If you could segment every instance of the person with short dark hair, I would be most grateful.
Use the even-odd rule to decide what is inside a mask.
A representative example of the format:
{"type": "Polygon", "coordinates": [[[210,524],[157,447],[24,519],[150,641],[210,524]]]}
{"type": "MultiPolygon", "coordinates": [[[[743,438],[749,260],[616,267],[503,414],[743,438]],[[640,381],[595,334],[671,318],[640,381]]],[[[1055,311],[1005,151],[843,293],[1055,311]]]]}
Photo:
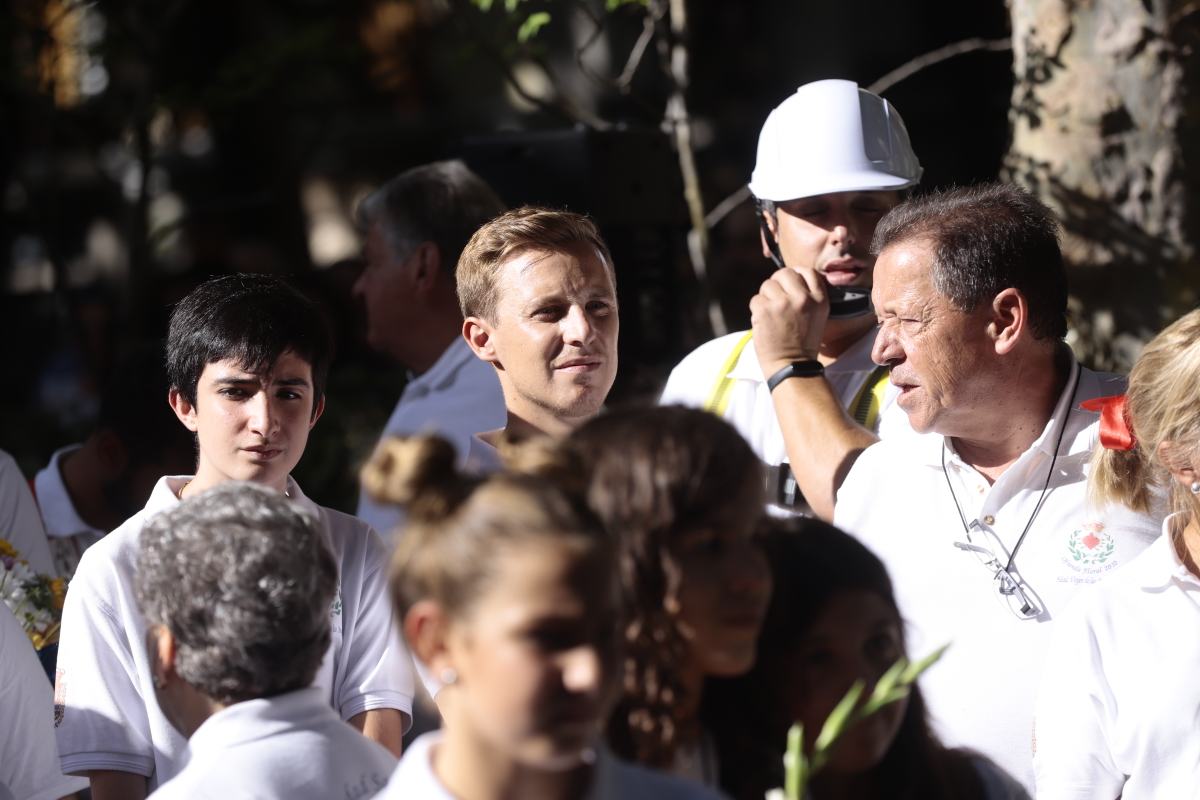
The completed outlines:
{"type": "Polygon", "coordinates": [[[135,598],[147,624],[147,646],[157,703],[172,726],[188,739],[188,766],[154,792],[154,798],[243,797],[322,800],[342,793],[350,786],[381,790],[396,762],[395,756],[346,725],[312,683],[332,639],[329,609],[337,595],[338,567],[319,519],[278,493],[255,484],[229,481],[207,490],[150,519],[140,533],[136,557],[135,598]]]}
{"type": "MultiPolygon", "coordinates": [[[[1086,400],[1122,392],[1124,379],[1080,367],[1061,338],[1066,305],[1064,268],[1052,212],[1025,191],[1010,185],[987,185],[951,190],[906,201],[881,220],[875,231],[877,256],[872,301],[881,324],[871,356],[886,367],[915,433],[867,447],[853,464],[837,495],[833,521],[875,550],[891,573],[902,617],[911,625],[909,643],[916,652],[927,652],[951,640],[953,646],[922,682],[931,713],[946,744],[977,749],[1032,789],[1032,720],[1034,692],[1056,619],[1076,589],[1129,562],[1158,535],[1158,515],[1086,502],[1085,467],[1098,436],[1099,414],[1081,407],[1086,400]]],[[[808,413],[805,404],[777,402],[779,415],[808,413]]]]}
{"type": "Polygon", "coordinates": [[[84,551],[142,507],[161,475],[186,473],[194,463],[194,442],[163,401],[170,390],[163,363],[162,345],[140,346],[121,360],[106,383],[96,424],[82,443],[68,445],[55,451],[47,465],[37,473],[32,483],[58,575],[70,580],[84,551]]]}
{"type": "Polygon", "coordinates": [[[143,509],[87,551],[81,560],[64,607],[56,686],[59,743],[64,771],[89,774],[96,799],[141,797],[180,771],[186,758],[186,742],[148,698],[153,694],[153,674],[143,646],[146,624],[133,597],[137,545],[141,530],[153,515],[178,505],[180,501],[231,480],[254,482],[283,496],[318,519],[329,539],[339,569],[339,588],[330,610],[333,636],[315,681],[329,705],[345,720],[398,754],[402,729],[410,712],[413,688],[409,656],[392,633],[386,591],[386,549],[378,535],[358,519],[314,504],[289,475],[303,454],[309,432],[321,415],[331,351],[329,328],[317,306],[279,278],[257,275],[234,275],[207,281],[182,300],[172,313],[167,344],[170,403],[181,423],[197,437],[197,463],[194,475],[162,477],[143,509]]]}
{"type": "MultiPolygon", "coordinates": [[[[504,400],[495,370],[474,357],[461,335],[462,315],[456,297],[455,267],[464,246],[477,229],[506,209],[489,185],[459,160],[431,162],[402,172],[366,198],[358,208],[359,224],[365,235],[365,267],[354,285],[354,293],[363,302],[369,345],[409,370],[409,380],[380,437],[432,432],[449,439],[464,462],[474,434],[504,425],[504,400]]],[[[377,504],[365,493],[361,494],[356,514],[387,538],[404,518],[399,507],[377,504]]]]}

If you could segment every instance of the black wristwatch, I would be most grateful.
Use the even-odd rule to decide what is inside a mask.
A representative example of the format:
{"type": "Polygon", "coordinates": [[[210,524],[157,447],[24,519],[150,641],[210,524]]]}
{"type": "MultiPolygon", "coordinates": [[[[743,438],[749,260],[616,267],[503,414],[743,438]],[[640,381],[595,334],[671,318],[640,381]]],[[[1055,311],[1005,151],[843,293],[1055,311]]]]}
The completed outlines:
{"type": "Polygon", "coordinates": [[[792,362],[779,370],[767,379],[767,385],[769,392],[773,392],[778,385],[789,378],[798,377],[816,377],[824,374],[824,366],[818,360],[805,360],[792,362]]]}

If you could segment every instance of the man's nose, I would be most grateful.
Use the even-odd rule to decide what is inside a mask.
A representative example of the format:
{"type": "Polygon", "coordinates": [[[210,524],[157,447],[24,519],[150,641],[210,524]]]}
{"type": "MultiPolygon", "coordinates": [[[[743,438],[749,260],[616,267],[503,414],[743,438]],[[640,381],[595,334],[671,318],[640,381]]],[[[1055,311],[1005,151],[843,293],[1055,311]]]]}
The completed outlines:
{"type": "Polygon", "coordinates": [[[903,355],[890,324],[885,322],[879,329],[872,347],[871,356],[874,363],[881,366],[892,366],[901,361],[903,355]]]}
{"type": "Polygon", "coordinates": [[[592,321],[583,307],[579,305],[572,305],[563,320],[563,335],[565,341],[572,344],[581,345],[588,343],[594,337],[594,327],[592,321]]]}
{"type": "Polygon", "coordinates": [[[248,402],[250,406],[250,426],[253,432],[264,437],[269,437],[272,433],[277,417],[271,401],[264,392],[258,392],[248,402]]]}

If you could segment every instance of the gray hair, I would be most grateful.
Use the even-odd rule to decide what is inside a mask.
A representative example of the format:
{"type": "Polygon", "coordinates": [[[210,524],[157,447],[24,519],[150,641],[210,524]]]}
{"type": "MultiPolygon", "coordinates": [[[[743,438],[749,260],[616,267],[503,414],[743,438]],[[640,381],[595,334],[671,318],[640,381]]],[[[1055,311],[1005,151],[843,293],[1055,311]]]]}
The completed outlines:
{"type": "Polygon", "coordinates": [[[365,230],[378,221],[390,247],[396,256],[404,256],[407,250],[424,241],[431,241],[439,247],[442,270],[452,277],[461,251],[477,228],[505,211],[505,206],[491,187],[459,159],[435,162],[415,167],[397,175],[362,201],[357,210],[358,224],[365,230]]]}
{"type": "Polygon", "coordinates": [[[204,694],[226,703],[276,695],[310,685],[330,644],[330,610],[339,574],[320,521],[278,493],[250,483],[229,482],[207,491],[149,519],[140,535],[134,588],[139,608],[150,625],[164,625],[177,640],[176,670],[180,677],[204,694]]]}
{"type": "Polygon", "coordinates": [[[969,313],[1007,288],[1018,288],[1028,304],[1031,330],[1036,338],[1057,340],[1066,335],[1067,277],[1058,238],[1059,226],[1051,210],[1024,189],[1008,184],[995,183],[961,188],[954,188],[911,199],[895,207],[878,222],[871,250],[877,254],[889,247],[921,239],[930,242],[934,253],[933,276],[935,287],[960,310],[969,313]]]}

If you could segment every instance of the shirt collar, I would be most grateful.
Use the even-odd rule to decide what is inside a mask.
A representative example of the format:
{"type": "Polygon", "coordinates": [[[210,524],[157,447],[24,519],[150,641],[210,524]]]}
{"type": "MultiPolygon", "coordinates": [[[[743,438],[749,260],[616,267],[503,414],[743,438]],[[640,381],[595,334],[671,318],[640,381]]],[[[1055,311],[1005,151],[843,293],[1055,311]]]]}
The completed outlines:
{"type": "MultiPolygon", "coordinates": [[[[1063,427],[1069,424],[1072,412],[1076,410],[1081,400],[1092,396],[1096,382],[1095,374],[1081,369],[1077,361],[1072,358],[1067,379],[1054,408],[1041,434],[1019,458],[1023,458],[1029,453],[1037,451],[1051,457],[1055,456],[1055,446],[1060,440],[1060,433],[1066,433],[1063,427]]],[[[917,447],[921,462],[927,466],[941,468],[943,447],[950,457],[959,458],[949,437],[939,434],[925,434],[919,436],[920,442],[917,447]]],[[[1073,452],[1082,445],[1076,440],[1064,435],[1061,440],[1069,452],[1073,452]]],[[[1093,418],[1088,417],[1083,427],[1085,431],[1093,418]]],[[[1059,455],[1065,455],[1060,449],[1059,455]]],[[[1089,446],[1084,441],[1083,446],[1089,446]]]]}
{"type": "Polygon", "coordinates": [[[407,387],[427,387],[427,390],[438,388],[445,382],[453,382],[454,377],[463,365],[476,357],[462,337],[458,336],[448,346],[429,369],[418,375],[410,375],[410,379],[407,387]]]}
{"type": "Polygon", "coordinates": [[[80,445],[74,444],[55,451],[48,465],[37,473],[34,480],[35,493],[41,515],[48,535],[53,538],[65,538],[81,534],[90,534],[102,536],[107,532],[92,527],[81,518],[74,507],[64,483],[60,467],[62,457],[79,449],[80,445]]]}
{"type": "MultiPolygon", "coordinates": [[[[146,512],[155,513],[177,505],[180,501],[178,494],[195,476],[181,475],[179,476],[165,476],[157,482],[145,507],[146,512]]],[[[289,475],[287,479],[285,491],[289,498],[314,517],[320,518],[320,507],[304,494],[296,481],[289,475]]]]}
{"type": "Polygon", "coordinates": [[[309,687],[268,698],[259,698],[235,703],[213,714],[194,732],[187,744],[191,758],[208,753],[219,752],[240,744],[281,734],[289,730],[308,728],[331,712],[319,687],[309,687]]]}
{"type": "Polygon", "coordinates": [[[1192,574],[1181,558],[1175,543],[1176,538],[1173,534],[1173,528],[1186,522],[1185,515],[1177,513],[1169,515],[1163,520],[1162,533],[1135,562],[1138,567],[1132,565],[1128,568],[1140,568],[1139,585],[1144,589],[1152,591],[1167,588],[1173,583],[1189,584],[1200,589],[1200,578],[1192,574]]]}

